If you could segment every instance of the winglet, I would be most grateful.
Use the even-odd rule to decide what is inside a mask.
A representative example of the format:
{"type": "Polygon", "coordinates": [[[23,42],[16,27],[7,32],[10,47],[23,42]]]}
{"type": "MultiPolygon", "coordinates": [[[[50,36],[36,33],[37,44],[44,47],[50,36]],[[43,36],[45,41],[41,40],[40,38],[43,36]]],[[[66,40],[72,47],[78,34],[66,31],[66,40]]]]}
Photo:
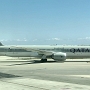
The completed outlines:
{"type": "Polygon", "coordinates": [[[5,46],[1,43],[0,41],[0,46],[5,46]]]}

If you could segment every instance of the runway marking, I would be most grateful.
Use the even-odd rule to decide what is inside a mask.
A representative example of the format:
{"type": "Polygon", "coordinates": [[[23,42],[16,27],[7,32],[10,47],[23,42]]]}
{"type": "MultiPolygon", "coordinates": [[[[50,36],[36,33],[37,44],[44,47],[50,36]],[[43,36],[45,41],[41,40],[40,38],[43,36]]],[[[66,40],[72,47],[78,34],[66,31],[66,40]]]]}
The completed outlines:
{"type": "Polygon", "coordinates": [[[33,90],[41,90],[39,89],[44,90],[89,90],[90,88],[90,86],[86,85],[82,85],[69,83],[60,82],[45,80],[34,79],[28,78],[17,78],[13,79],[2,79],[1,78],[0,83],[3,82],[7,84],[8,85],[10,86],[7,88],[13,88],[11,87],[16,86],[16,88],[18,88],[22,86],[24,90],[28,90],[25,88],[28,87],[28,89],[33,90]]]}
{"type": "Polygon", "coordinates": [[[86,77],[84,78],[90,78],[90,75],[70,75],[68,76],[80,77],[84,77],[82,78],[86,77]]]}

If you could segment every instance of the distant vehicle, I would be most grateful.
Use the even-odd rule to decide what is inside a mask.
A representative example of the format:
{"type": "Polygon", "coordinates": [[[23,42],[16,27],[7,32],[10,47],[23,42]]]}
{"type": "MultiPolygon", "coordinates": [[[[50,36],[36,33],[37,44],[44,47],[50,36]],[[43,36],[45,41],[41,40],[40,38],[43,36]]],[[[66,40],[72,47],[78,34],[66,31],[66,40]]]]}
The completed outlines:
{"type": "Polygon", "coordinates": [[[90,46],[75,46],[77,45],[73,46],[69,45],[68,46],[58,45],[26,45],[10,46],[1,46],[4,44],[1,44],[0,49],[0,55],[3,56],[18,57],[33,57],[40,58],[41,60],[41,62],[46,62],[48,58],[54,59],[56,61],[65,61],[67,59],[71,59],[86,58],[90,58],[90,46]]]}

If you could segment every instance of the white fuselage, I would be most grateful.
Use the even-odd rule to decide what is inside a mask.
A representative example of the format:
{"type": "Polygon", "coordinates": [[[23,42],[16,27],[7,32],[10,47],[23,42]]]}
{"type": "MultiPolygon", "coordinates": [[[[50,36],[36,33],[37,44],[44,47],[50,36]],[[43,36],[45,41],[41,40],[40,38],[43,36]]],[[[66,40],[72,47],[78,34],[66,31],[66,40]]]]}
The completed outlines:
{"type": "MultiPolygon", "coordinates": [[[[0,46],[0,56],[4,56],[19,57],[37,57],[41,58],[42,56],[40,53],[39,55],[37,51],[33,51],[31,50],[30,52],[30,49],[33,49],[44,50],[48,52],[48,51],[55,52],[61,52],[66,53],[66,58],[77,58],[75,59],[80,58],[90,58],[90,46],[66,46],[58,45],[54,46],[44,45],[32,45],[28,46],[0,46]]],[[[49,54],[47,57],[48,58],[50,58],[49,54]]]]}

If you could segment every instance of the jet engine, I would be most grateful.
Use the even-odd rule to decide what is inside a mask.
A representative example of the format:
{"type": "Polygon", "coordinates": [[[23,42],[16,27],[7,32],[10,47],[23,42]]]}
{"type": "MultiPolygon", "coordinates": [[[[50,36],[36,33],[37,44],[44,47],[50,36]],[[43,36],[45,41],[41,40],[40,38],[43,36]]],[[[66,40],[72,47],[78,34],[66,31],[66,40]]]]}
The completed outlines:
{"type": "Polygon", "coordinates": [[[66,53],[59,52],[57,53],[53,53],[52,55],[52,59],[56,60],[57,61],[62,61],[66,60],[66,53]]]}

